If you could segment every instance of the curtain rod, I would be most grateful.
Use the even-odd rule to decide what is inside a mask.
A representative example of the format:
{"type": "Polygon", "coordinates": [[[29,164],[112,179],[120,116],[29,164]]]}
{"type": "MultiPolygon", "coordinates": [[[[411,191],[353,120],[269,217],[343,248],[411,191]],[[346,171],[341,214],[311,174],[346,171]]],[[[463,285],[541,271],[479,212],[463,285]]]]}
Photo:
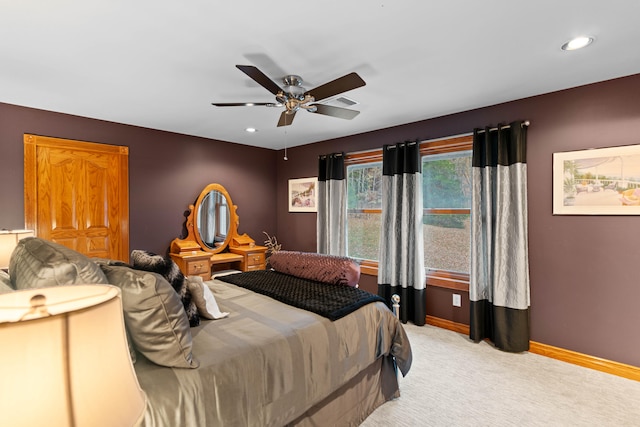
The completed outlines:
{"type": "MultiPolygon", "coordinates": [[[[522,122],[521,126],[528,126],[530,125],[530,121],[526,120],[522,122]]],[[[494,127],[489,129],[490,133],[492,131],[498,130],[498,127],[494,127]]],[[[509,128],[512,126],[510,125],[504,125],[506,126],[502,126],[501,129],[509,128]]],[[[484,129],[482,129],[478,131],[478,133],[482,133],[487,131],[484,129]]]]}
{"type": "Polygon", "coordinates": [[[404,142],[396,144],[387,144],[387,147],[385,148],[389,149],[387,150],[394,149],[399,145],[413,145],[418,144],[418,141],[406,141],[408,142],[404,142]]]}
{"type": "Polygon", "coordinates": [[[335,153],[319,155],[318,157],[319,159],[323,159],[329,157],[340,157],[345,155],[345,153],[343,152],[339,153],[335,153]]]}
{"type": "MultiPolygon", "coordinates": [[[[472,136],[474,132],[469,132],[460,134],[441,137],[429,139],[420,140],[420,143],[425,142],[432,142],[441,140],[457,138],[461,137],[472,136]]],[[[347,155],[356,154],[360,154],[378,150],[382,150],[382,147],[377,149],[371,149],[352,152],[346,153],[347,155]]],[[[522,122],[522,126],[530,126],[530,120],[526,120],[522,122]]],[[[502,127],[503,128],[510,128],[510,124],[502,127]]],[[[499,129],[496,127],[489,130],[492,131],[499,129]]],[[[479,133],[485,132],[485,129],[479,131],[479,133]]]]}

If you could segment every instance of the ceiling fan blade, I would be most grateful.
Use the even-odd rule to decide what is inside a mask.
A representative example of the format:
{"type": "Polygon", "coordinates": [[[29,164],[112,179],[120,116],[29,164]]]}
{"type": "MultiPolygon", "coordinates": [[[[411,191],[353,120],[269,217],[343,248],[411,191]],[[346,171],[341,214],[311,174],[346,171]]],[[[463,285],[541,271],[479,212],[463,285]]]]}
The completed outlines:
{"type": "Polygon", "coordinates": [[[305,95],[309,94],[314,97],[315,101],[317,101],[354,89],[365,85],[366,83],[357,73],[353,72],[349,74],[317,87],[306,92],[305,95]]]}
{"type": "Polygon", "coordinates": [[[246,102],[242,103],[212,103],[213,106],[223,107],[242,106],[265,106],[274,107],[278,105],[274,103],[265,103],[249,102],[246,102]]]}
{"type": "Polygon", "coordinates": [[[294,110],[293,112],[283,111],[280,116],[277,127],[286,126],[291,125],[295,116],[296,112],[294,110]]]}
{"type": "Polygon", "coordinates": [[[262,86],[271,92],[272,94],[276,95],[283,89],[274,82],[257,68],[258,67],[247,65],[236,65],[236,67],[262,86]]]}
{"type": "Polygon", "coordinates": [[[316,109],[315,113],[335,117],[350,120],[357,116],[361,112],[354,110],[338,107],[322,104],[310,104],[318,109],[316,109]]]}

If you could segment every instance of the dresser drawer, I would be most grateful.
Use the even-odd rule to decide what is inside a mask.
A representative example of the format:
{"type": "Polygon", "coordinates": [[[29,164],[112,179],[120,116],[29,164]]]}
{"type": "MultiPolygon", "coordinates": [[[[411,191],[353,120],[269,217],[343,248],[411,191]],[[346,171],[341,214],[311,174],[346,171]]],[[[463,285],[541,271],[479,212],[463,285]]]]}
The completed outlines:
{"type": "Polygon", "coordinates": [[[250,268],[256,266],[262,266],[265,262],[265,254],[262,252],[258,252],[254,253],[248,253],[247,256],[247,267],[250,268]]]}
{"type": "Polygon", "coordinates": [[[208,273],[209,269],[209,260],[194,260],[192,261],[187,261],[186,266],[187,276],[194,275],[199,275],[203,274],[208,273]]]}
{"type": "Polygon", "coordinates": [[[267,248],[263,246],[251,245],[252,246],[247,245],[240,247],[230,247],[230,252],[241,255],[242,256],[242,260],[240,264],[240,269],[243,271],[264,270],[266,266],[266,258],[265,253],[267,248]]]}

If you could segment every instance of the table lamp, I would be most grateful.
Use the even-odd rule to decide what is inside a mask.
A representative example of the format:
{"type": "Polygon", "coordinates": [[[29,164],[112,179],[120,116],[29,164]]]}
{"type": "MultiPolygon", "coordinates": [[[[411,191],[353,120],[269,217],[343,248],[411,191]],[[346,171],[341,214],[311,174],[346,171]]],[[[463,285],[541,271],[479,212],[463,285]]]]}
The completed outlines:
{"type": "Polygon", "coordinates": [[[32,230],[0,230],[0,269],[8,270],[11,256],[19,240],[26,237],[32,237],[34,234],[32,230]]]}
{"type": "Polygon", "coordinates": [[[120,427],[139,425],[144,417],[146,398],[138,383],[128,350],[119,288],[108,285],[72,285],[16,291],[0,295],[0,397],[0,426],[120,427]]]}

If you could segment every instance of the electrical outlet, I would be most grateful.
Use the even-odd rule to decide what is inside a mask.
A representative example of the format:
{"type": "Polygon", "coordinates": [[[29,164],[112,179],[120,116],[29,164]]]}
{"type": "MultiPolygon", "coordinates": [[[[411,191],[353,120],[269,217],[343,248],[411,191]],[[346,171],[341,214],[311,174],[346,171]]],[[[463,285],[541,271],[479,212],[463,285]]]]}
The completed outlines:
{"type": "Polygon", "coordinates": [[[461,298],[460,294],[453,294],[453,306],[457,307],[461,307],[461,298]]]}

